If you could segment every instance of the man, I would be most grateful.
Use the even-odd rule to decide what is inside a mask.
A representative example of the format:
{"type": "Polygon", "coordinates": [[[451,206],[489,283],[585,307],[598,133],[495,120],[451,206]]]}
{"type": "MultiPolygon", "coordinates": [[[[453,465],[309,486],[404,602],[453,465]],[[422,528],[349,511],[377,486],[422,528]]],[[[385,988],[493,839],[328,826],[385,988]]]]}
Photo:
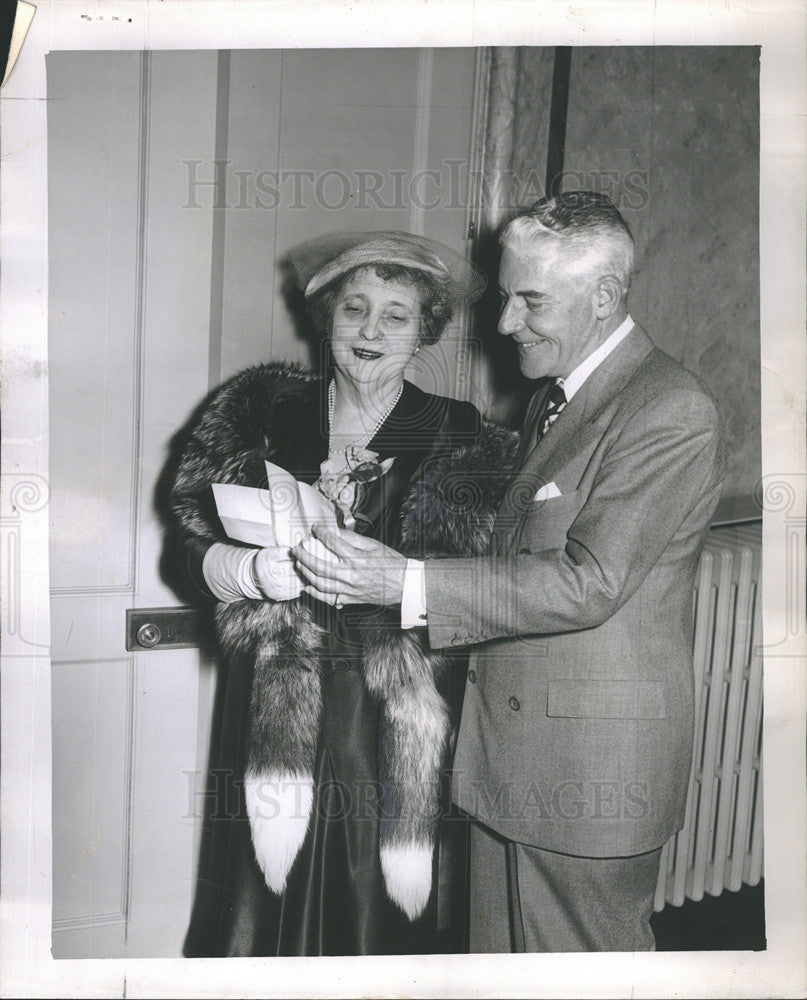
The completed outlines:
{"type": "Polygon", "coordinates": [[[692,590],[699,555],[722,486],[719,421],[714,402],[698,380],[655,346],[626,312],[634,250],[629,228],[608,198],[588,192],[570,192],[519,214],[503,231],[500,285],[503,306],[498,331],[516,341],[522,372],[540,383],[527,412],[516,472],[499,511],[488,556],[415,562],[349,533],[318,534],[341,560],[334,568],[297,549],[300,569],[314,590],[342,601],[404,602],[401,616],[425,623],[432,648],[467,644],[472,650],[454,765],[453,798],[473,819],[471,849],[471,951],[648,950],[655,945],[649,923],[662,845],[683,823],[693,739],[692,590]]]}

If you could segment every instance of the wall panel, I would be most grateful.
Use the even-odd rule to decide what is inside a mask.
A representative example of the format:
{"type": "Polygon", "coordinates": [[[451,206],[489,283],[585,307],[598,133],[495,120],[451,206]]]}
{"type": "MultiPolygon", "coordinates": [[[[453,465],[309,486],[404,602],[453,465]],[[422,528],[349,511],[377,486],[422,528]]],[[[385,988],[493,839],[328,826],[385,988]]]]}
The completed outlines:
{"type": "MultiPolygon", "coordinates": [[[[221,374],[224,378],[273,351],[273,308],[275,288],[275,244],[277,213],[275,190],[279,161],[281,74],[284,54],[277,49],[231,52],[229,102],[227,192],[225,252],[221,374]]],[[[278,331],[277,356],[300,357],[300,347],[278,331]]]]}
{"type": "Polygon", "coordinates": [[[131,717],[132,657],[115,660],[92,660],[53,663],[53,738],[56,751],[53,763],[53,838],[60,848],[59,890],[54,896],[54,929],[125,919],[127,900],[129,779],[132,735],[131,717]]]}
{"type": "MultiPolygon", "coordinates": [[[[283,268],[287,251],[302,240],[336,230],[395,229],[421,231],[462,251],[465,245],[468,156],[472,116],[474,51],[469,49],[364,49],[232,52],[230,72],[224,315],[222,327],[222,377],[264,358],[309,362],[311,353],[283,291],[289,272],[283,268]]],[[[425,351],[409,375],[417,380],[451,393],[456,379],[456,354],[460,323],[458,316],[441,348],[425,351]]],[[[203,191],[199,199],[212,205],[212,191],[203,191]]]]}
{"type": "Polygon", "coordinates": [[[139,94],[140,56],[136,53],[86,53],[79,67],[71,53],[58,52],[48,56],[48,76],[53,92],[65,95],[49,118],[49,222],[50,266],[49,352],[51,413],[71,416],[50,422],[51,479],[60,486],[51,495],[51,584],[55,591],[131,588],[134,574],[132,483],[135,471],[134,379],[137,330],[133,321],[136,294],[139,94]]]}

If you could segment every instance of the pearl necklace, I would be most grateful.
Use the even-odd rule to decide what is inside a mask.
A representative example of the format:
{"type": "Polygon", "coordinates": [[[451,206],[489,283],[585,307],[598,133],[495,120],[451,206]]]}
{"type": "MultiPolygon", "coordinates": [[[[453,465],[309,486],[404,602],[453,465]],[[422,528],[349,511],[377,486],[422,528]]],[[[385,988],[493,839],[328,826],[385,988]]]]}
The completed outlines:
{"type": "MultiPolygon", "coordinates": [[[[347,447],[365,448],[385,422],[397,404],[403,392],[403,379],[398,390],[391,402],[372,428],[347,447]]],[[[335,399],[335,385],[332,379],[328,388],[328,416],[329,438],[329,456],[343,452],[346,448],[334,448],[332,442],[332,433],[335,399]]]]}

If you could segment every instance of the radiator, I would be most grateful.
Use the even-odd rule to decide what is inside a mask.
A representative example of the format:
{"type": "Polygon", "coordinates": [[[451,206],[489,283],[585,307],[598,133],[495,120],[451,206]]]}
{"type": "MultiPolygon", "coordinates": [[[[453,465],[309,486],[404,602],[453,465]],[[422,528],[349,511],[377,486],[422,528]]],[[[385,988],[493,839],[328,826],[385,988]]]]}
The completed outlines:
{"type": "Polygon", "coordinates": [[[763,862],[761,735],[762,722],[761,523],[712,529],[702,554],[693,595],[695,688],[695,742],[684,826],[663,848],[654,909],[659,912],[666,903],[680,906],[686,898],[700,901],[705,893],[718,896],[724,889],[737,890],[745,883],[756,886],[761,878],[763,862]]]}

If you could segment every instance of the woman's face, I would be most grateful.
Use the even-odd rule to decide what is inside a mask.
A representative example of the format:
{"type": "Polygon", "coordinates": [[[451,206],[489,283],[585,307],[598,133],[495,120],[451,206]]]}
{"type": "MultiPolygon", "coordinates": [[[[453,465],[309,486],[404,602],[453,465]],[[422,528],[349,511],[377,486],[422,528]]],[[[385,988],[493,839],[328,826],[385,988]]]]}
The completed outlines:
{"type": "Polygon", "coordinates": [[[386,383],[400,377],[418,345],[421,325],[421,295],[417,288],[407,282],[381,279],[371,268],[361,268],[347,278],[336,299],[331,326],[331,346],[334,363],[339,371],[359,384],[386,383]]]}

